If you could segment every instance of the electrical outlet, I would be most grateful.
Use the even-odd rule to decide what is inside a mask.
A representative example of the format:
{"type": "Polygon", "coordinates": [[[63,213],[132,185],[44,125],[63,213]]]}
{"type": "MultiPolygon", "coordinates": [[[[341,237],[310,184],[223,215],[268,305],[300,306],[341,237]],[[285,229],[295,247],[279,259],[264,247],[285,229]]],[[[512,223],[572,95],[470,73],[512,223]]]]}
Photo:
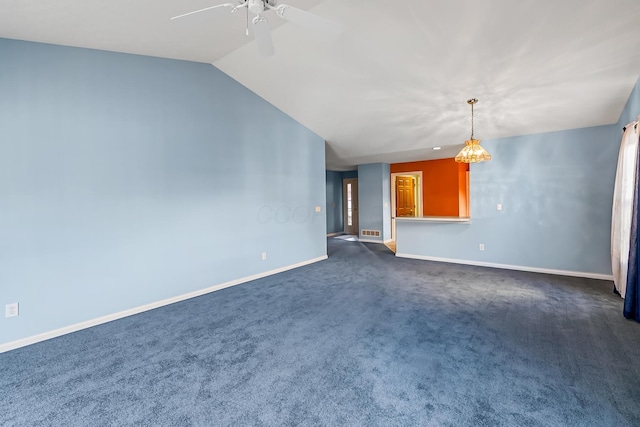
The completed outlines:
{"type": "Polygon", "coordinates": [[[501,205],[503,204],[497,204],[497,211],[502,211],[503,206],[501,205]]]}
{"type": "Polygon", "coordinates": [[[481,243],[479,245],[479,251],[484,251],[485,249],[485,245],[481,243]]]}
{"type": "Polygon", "coordinates": [[[13,303],[11,304],[6,304],[5,309],[5,316],[6,318],[18,316],[19,314],[19,304],[17,303],[13,303]]]}
{"type": "Polygon", "coordinates": [[[315,206],[315,212],[317,213],[321,212],[321,206],[315,206]]]}
{"type": "Polygon", "coordinates": [[[262,252],[262,259],[263,261],[267,259],[267,252],[262,252]]]}

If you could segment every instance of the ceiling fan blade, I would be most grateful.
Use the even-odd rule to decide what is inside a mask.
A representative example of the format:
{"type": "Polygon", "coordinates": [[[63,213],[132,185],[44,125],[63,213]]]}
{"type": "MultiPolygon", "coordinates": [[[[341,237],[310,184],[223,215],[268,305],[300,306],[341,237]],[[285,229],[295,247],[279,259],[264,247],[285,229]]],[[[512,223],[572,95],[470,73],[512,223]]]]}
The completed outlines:
{"type": "Polygon", "coordinates": [[[274,9],[279,16],[293,23],[309,29],[318,33],[318,35],[331,39],[337,38],[343,31],[342,25],[334,21],[324,18],[301,9],[296,8],[292,6],[282,4],[276,7],[266,6],[271,9],[274,9]]]}
{"type": "Polygon", "coordinates": [[[170,20],[173,20],[185,17],[191,15],[206,11],[215,9],[223,7],[230,7],[234,9],[234,12],[237,6],[233,4],[229,3],[225,3],[223,4],[222,4],[205,8],[190,12],[176,16],[170,18],[170,20]]]}
{"type": "Polygon", "coordinates": [[[267,56],[272,56],[274,53],[274,49],[272,41],[271,34],[268,22],[266,19],[259,15],[253,19],[253,25],[256,43],[259,51],[262,55],[267,56]]]}

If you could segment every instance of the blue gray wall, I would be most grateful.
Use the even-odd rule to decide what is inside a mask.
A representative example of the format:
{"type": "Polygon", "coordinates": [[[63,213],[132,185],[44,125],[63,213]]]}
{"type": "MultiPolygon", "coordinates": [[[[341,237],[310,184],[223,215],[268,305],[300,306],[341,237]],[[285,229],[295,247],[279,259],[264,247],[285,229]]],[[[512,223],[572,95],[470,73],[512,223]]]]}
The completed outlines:
{"type": "Polygon", "coordinates": [[[357,170],[349,171],[327,171],[326,173],[326,183],[327,193],[326,202],[327,210],[326,214],[327,220],[327,234],[343,232],[344,230],[343,193],[343,179],[358,178],[357,170]]]}
{"type": "Polygon", "coordinates": [[[397,253],[547,269],[604,274],[611,274],[610,251],[611,206],[618,147],[612,137],[616,126],[605,126],[484,141],[483,146],[493,155],[490,162],[471,165],[470,182],[471,224],[397,224],[397,253]],[[485,244],[485,252],[479,251],[479,243],[485,244]],[[503,210],[497,211],[497,204],[502,204],[503,210]]]}
{"type": "Polygon", "coordinates": [[[482,143],[493,156],[491,162],[471,165],[470,177],[471,209],[471,224],[397,224],[397,253],[426,258],[437,258],[582,273],[605,277],[611,275],[610,240],[611,215],[614,181],[621,138],[622,126],[637,119],[640,109],[640,78],[634,88],[616,125],[571,130],[487,141],[482,143]],[[486,244],[484,253],[477,250],[480,243],[486,244]],[[503,204],[503,211],[495,210],[498,203],[503,204]]]}
{"type": "Polygon", "coordinates": [[[210,65],[0,39],[0,304],[20,302],[20,317],[0,319],[0,344],[8,342],[230,281],[326,256],[324,140],[210,65]],[[261,261],[261,252],[268,252],[267,261],[261,261]]]}
{"type": "MultiPolygon", "coordinates": [[[[639,78],[625,106],[618,122],[618,126],[620,133],[620,137],[621,139],[622,128],[627,124],[638,120],[638,115],[640,115],[640,78],[639,78]]],[[[620,142],[618,140],[618,145],[620,142]]]]}
{"type": "Polygon", "coordinates": [[[387,241],[391,240],[391,215],[392,217],[391,208],[391,183],[390,164],[382,164],[382,208],[383,230],[383,240],[387,241]]]}
{"type": "Polygon", "coordinates": [[[350,171],[343,171],[341,172],[342,176],[342,179],[358,178],[358,172],[357,170],[354,170],[350,171]]]}
{"type": "Polygon", "coordinates": [[[367,240],[375,240],[382,241],[390,239],[390,191],[389,187],[390,177],[390,165],[381,163],[358,165],[358,182],[359,226],[360,230],[378,230],[382,233],[380,237],[368,236],[360,235],[360,238],[367,240]]]}
{"type": "Polygon", "coordinates": [[[326,170],[326,212],[327,234],[342,232],[344,230],[343,209],[343,193],[342,172],[326,170]]]}

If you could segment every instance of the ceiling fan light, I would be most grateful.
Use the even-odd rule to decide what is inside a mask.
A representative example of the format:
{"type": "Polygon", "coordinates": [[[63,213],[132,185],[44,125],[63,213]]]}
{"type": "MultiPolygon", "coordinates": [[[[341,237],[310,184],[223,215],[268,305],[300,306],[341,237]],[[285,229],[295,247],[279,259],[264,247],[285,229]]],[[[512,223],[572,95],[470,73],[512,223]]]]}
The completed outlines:
{"type": "Polygon", "coordinates": [[[259,15],[253,19],[253,26],[256,44],[259,52],[264,56],[272,56],[274,53],[274,49],[270,30],[267,19],[259,15]]]}
{"type": "Polygon", "coordinates": [[[263,0],[249,0],[248,3],[248,10],[257,15],[263,12],[264,12],[265,6],[263,0]]]}

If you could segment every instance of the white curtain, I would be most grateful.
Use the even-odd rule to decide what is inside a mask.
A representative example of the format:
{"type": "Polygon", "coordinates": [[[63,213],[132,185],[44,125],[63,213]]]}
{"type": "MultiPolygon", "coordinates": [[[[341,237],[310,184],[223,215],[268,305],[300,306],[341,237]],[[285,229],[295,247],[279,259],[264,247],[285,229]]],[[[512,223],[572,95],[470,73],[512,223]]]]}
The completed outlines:
{"type": "Polygon", "coordinates": [[[624,130],[619,153],[615,182],[612,215],[611,247],[612,267],[615,288],[623,298],[625,297],[629,256],[630,234],[633,210],[634,194],[637,177],[638,139],[639,126],[635,125],[639,122],[632,122],[626,126],[624,130]]]}

